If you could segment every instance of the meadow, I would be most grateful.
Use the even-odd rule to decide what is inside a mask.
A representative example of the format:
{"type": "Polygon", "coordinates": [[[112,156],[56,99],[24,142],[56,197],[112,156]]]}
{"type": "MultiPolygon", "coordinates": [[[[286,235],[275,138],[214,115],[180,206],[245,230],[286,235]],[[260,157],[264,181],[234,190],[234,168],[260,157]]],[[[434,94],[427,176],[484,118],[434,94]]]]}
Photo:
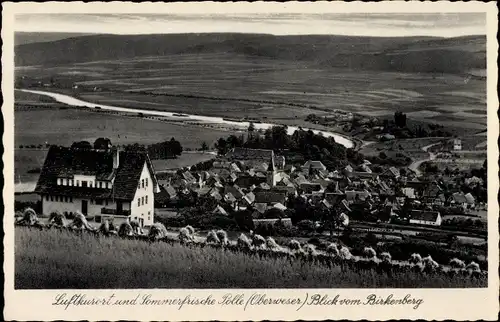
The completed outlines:
{"type": "Polygon", "coordinates": [[[371,269],[358,271],[342,264],[329,266],[314,262],[306,262],[281,258],[271,258],[219,249],[190,247],[185,245],[115,238],[55,230],[42,231],[19,226],[15,231],[15,289],[22,289],[151,288],[378,288],[383,287],[400,288],[485,287],[486,278],[467,278],[457,275],[426,274],[409,271],[385,273],[371,269]]]}
{"type": "MultiPolygon", "coordinates": [[[[16,91],[15,95],[16,103],[19,104],[14,113],[14,141],[15,149],[14,154],[16,182],[36,181],[39,174],[35,171],[42,167],[47,153],[46,144],[51,144],[69,146],[74,142],[84,140],[91,142],[100,137],[109,138],[113,144],[120,145],[137,143],[146,145],[161,142],[175,137],[185,149],[199,149],[204,140],[210,148],[218,138],[229,135],[227,131],[187,124],[179,124],[120,114],[113,114],[70,108],[64,108],[61,104],[55,103],[43,96],[16,91]],[[42,148],[37,147],[42,144],[42,148]]],[[[211,155],[193,153],[188,156],[182,156],[177,159],[156,161],[159,170],[188,166],[211,157],[211,155]]]]}
{"type": "Polygon", "coordinates": [[[310,113],[326,113],[337,108],[370,116],[390,116],[397,110],[407,113],[408,117],[426,122],[439,122],[443,125],[464,127],[484,130],[486,122],[486,84],[484,80],[468,78],[465,83],[463,74],[424,73],[377,71],[321,66],[302,61],[289,61],[264,57],[254,57],[231,53],[200,53],[196,54],[177,54],[65,64],[24,69],[18,68],[16,74],[44,78],[53,77],[63,83],[74,83],[87,88],[97,86],[102,90],[98,92],[81,91],[80,95],[84,100],[130,107],[140,107],[196,114],[231,117],[257,117],[278,120],[300,120],[310,113]]]}

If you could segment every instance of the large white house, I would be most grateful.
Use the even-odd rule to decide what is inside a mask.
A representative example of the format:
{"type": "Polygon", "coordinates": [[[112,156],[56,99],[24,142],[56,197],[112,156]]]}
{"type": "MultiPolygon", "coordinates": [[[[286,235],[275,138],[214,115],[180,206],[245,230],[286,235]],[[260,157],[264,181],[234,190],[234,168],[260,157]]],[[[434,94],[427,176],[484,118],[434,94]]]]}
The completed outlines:
{"type": "Polygon", "coordinates": [[[412,224],[428,225],[433,226],[440,226],[442,222],[442,218],[439,212],[437,211],[428,211],[416,210],[412,210],[410,214],[410,217],[409,222],[412,224]]]}
{"type": "Polygon", "coordinates": [[[137,220],[141,226],[151,226],[154,221],[154,193],[159,192],[159,187],[152,164],[147,153],[140,151],[120,151],[115,148],[108,150],[82,149],[52,146],[49,150],[35,190],[41,197],[43,214],[48,215],[54,212],[60,212],[67,215],[79,211],[89,219],[99,223],[108,218],[112,218],[116,225],[128,220],[137,220]]]}

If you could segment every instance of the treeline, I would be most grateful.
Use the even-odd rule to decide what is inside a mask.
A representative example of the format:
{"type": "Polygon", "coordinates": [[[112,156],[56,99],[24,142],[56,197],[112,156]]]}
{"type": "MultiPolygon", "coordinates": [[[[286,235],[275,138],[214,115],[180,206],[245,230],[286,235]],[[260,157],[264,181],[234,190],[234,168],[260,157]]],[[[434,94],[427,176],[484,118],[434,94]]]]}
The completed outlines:
{"type": "Polygon", "coordinates": [[[329,169],[335,169],[344,166],[348,163],[359,164],[363,161],[364,157],[359,153],[336,142],[333,137],[326,137],[321,134],[316,134],[310,130],[306,131],[302,129],[296,130],[292,135],[288,135],[287,126],[274,126],[266,130],[263,135],[255,131],[253,124],[250,124],[248,131],[248,137],[232,135],[227,138],[221,138],[215,143],[215,147],[220,155],[226,154],[230,150],[235,147],[239,147],[259,149],[272,149],[277,152],[292,155],[300,155],[305,160],[316,160],[320,161],[329,169]]]}
{"type": "MultiPolygon", "coordinates": [[[[162,142],[149,145],[137,144],[139,143],[124,145],[123,148],[126,151],[147,151],[151,159],[166,159],[175,158],[182,154],[183,148],[179,141],[172,137],[170,140],[162,142]]],[[[93,149],[109,150],[112,146],[111,140],[107,138],[97,138],[93,145],[87,141],[82,141],[74,142],[71,146],[72,149],[88,150],[93,149]]]]}
{"type": "Polygon", "coordinates": [[[394,117],[393,121],[386,119],[383,122],[384,133],[385,132],[393,135],[397,138],[412,138],[435,137],[449,137],[453,135],[444,129],[444,126],[437,124],[410,124],[407,120],[406,114],[398,111],[394,113],[394,117]]]}
{"type": "Polygon", "coordinates": [[[147,146],[135,143],[136,144],[126,145],[124,147],[125,151],[135,151],[140,150],[147,151],[151,159],[171,159],[181,155],[183,150],[183,148],[179,141],[175,140],[175,138],[171,138],[170,140],[158,143],[152,144],[147,146]]]}

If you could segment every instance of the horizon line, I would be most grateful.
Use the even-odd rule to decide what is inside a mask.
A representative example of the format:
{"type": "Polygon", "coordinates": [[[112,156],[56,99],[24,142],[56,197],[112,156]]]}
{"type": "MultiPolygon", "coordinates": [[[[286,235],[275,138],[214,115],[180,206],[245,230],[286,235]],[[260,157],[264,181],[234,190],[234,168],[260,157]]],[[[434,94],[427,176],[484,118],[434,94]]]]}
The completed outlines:
{"type": "Polygon", "coordinates": [[[88,32],[74,31],[76,32],[68,31],[32,31],[18,30],[13,32],[15,34],[20,33],[43,34],[75,34],[75,37],[67,37],[69,38],[73,38],[89,36],[107,35],[118,36],[136,36],[169,35],[195,35],[223,34],[246,35],[257,35],[281,37],[306,36],[331,36],[346,37],[369,38],[423,38],[421,37],[430,38],[450,39],[457,38],[461,38],[475,36],[487,36],[486,34],[480,33],[473,33],[465,35],[453,36],[445,36],[420,34],[422,35],[397,36],[362,35],[331,34],[321,33],[316,33],[304,34],[300,33],[294,34],[281,34],[250,32],[227,32],[223,31],[203,32],[180,32],[148,33],[125,33],[103,32],[88,32]]]}

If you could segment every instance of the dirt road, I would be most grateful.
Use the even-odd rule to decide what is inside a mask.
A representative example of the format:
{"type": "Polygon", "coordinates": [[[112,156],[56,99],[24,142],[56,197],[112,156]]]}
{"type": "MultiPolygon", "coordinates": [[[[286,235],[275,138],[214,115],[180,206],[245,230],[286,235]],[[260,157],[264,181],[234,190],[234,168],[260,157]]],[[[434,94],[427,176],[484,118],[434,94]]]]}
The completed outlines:
{"type": "Polygon", "coordinates": [[[416,173],[417,177],[421,176],[422,174],[419,168],[422,163],[436,159],[436,154],[433,153],[428,151],[428,149],[440,143],[435,143],[422,147],[423,151],[428,153],[428,157],[423,159],[416,160],[411,163],[408,168],[416,173]]]}

